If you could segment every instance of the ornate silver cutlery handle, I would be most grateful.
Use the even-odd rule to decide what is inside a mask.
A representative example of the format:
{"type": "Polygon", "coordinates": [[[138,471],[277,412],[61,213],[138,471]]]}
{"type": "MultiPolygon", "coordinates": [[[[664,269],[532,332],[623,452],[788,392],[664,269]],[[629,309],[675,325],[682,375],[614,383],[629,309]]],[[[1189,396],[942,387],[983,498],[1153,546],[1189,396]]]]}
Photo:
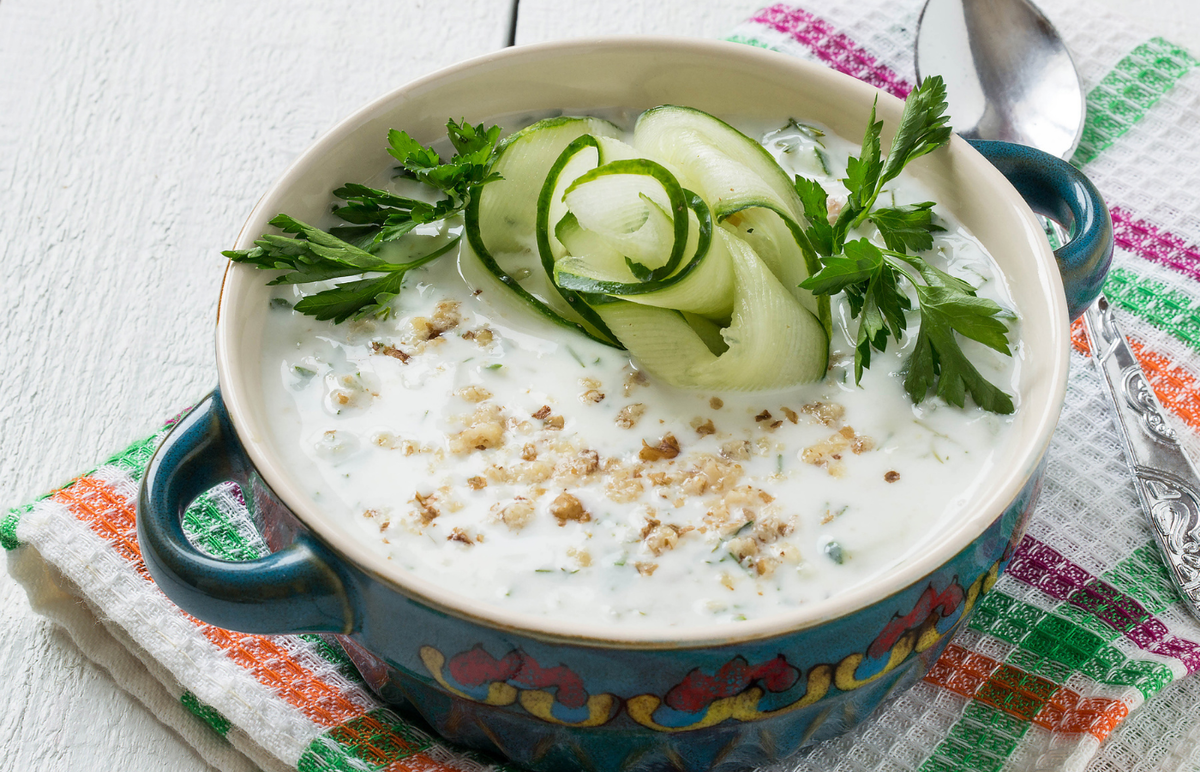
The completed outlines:
{"type": "Polygon", "coordinates": [[[1133,475],[1139,498],[1164,557],[1168,570],[1186,605],[1193,615],[1200,619],[1200,477],[1164,419],[1162,410],[1128,343],[1117,327],[1107,299],[1103,295],[1084,312],[1084,322],[1091,346],[1093,358],[1103,375],[1115,408],[1118,427],[1124,441],[1126,460],[1133,475]]]}

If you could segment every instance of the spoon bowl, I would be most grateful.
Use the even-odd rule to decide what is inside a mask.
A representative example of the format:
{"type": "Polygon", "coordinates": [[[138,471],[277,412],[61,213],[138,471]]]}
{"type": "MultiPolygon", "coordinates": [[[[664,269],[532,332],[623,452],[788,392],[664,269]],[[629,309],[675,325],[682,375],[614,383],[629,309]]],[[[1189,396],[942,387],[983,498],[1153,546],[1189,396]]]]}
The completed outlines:
{"type": "Polygon", "coordinates": [[[968,139],[1000,140],[1034,147],[1061,158],[1068,158],[1080,142],[1086,107],[1082,85],[1069,51],[1048,19],[1027,0],[928,0],[920,17],[916,46],[916,68],[919,80],[926,74],[941,74],[948,87],[951,122],[959,134],[968,139]]]}

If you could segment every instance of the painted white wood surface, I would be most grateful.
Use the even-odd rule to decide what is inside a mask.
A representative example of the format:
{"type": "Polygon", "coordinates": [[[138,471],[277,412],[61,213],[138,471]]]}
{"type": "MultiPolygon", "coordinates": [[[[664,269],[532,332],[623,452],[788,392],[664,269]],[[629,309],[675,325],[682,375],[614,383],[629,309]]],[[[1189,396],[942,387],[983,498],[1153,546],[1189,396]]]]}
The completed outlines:
{"type": "MultiPolygon", "coordinates": [[[[439,67],[505,46],[509,35],[512,0],[285,2],[82,0],[72,3],[2,0],[0,4],[0,303],[6,316],[0,342],[0,502],[6,507],[31,499],[155,428],[164,417],[199,398],[215,384],[212,338],[216,298],[227,249],[257,197],[303,148],[345,114],[380,93],[439,67]]],[[[208,766],[76,650],[66,637],[32,614],[21,590],[4,573],[0,588],[0,770],[202,770],[208,766]]]]}
{"type": "MultiPolygon", "coordinates": [[[[509,37],[511,0],[292,2],[99,1],[56,4],[32,0],[0,0],[0,300],[7,317],[0,339],[0,506],[28,500],[152,429],[166,414],[201,397],[215,382],[211,329],[222,264],[217,252],[229,245],[256,198],[300,150],[347,112],[373,96],[438,67],[501,47],[509,37]]],[[[31,612],[20,588],[0,572],[0,770],[202,770],[208,768],[191,750],[74,648],[69,640],[31,612]]],[[[521,0],[516,40],[526,43],[592,34],[637,33],[719,36],[763,3],[755,0],[521,0]]],[[[1200,51],[1200,19],[1193,0],[1142,0],[1138,17],[1175,41],[1200,51]]],[[[1128,8],[1127,0],[1088,0],[1089,7],[1128,8]]]]}

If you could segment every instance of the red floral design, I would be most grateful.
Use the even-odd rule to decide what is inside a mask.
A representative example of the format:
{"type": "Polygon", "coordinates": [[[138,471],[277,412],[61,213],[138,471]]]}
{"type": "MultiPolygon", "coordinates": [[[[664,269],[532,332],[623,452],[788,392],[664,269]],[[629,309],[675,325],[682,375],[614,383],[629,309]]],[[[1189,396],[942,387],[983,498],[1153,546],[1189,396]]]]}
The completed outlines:
{"type": "Polygon", "coordinates": [[[965,594],[963,589],[957,581],[953,581],[942,593],[937,593],[931,585],[924,591],[911,611],[902,617],[897,617],[890,621],[869,647],[867,653],[870,658],[874,659],[886,655],[900,638],[908,631],[917,629],[931,620],[935,623],[950,616],[964,600],[965,594]]]}
{"type": "Polygon", "coordinates": [[[581,678],[565,666],[543,668],[532,657],[518,650],[511,651],[502,658],[494,658],[479,645],[470,650],[459,654],[449,660],[448,669],[452,678],[460,684],[475,687],[499,681],[511,681],[523,687],[539,689],[555,688],[558,702],[568,708],[580,708],[586,704],[588,697],[581,678]]]}
{"type": "Polygon", "coordinates": [[[668,692],[664,701],[670,707],[680,711],[692,713],[703,709],[716,700],[737,695],[757,681],[770,692],[781,692],[793,686],[799,678],[799,671],[787,663],[784,657],[780,655],[771,660],[752,667],[740,656],[731,660],[710,676],[697,669],[690,672],[683,681],[668,692]]]}

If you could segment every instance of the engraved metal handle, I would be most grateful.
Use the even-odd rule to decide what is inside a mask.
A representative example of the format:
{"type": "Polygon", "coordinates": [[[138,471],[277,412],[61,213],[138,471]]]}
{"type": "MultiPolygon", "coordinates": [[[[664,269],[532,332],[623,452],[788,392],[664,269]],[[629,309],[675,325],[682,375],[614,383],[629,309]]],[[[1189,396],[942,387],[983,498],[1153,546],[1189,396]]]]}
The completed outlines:
{"type": "Polygon", "coordinates": [[[1200,477],[1165,420],[1160,406],[1128,343],[1118,329],[1106,298],[1100,296],[1096,303],[1086,309],[1083,316],[1094,360],[1102,373],[1117,414],[1117,425],[1124,442],[1126,459],[1134,478],[1138,496],[1166,562],[1169,573],[1190,612],[1200,620],[1200,477]]]}

